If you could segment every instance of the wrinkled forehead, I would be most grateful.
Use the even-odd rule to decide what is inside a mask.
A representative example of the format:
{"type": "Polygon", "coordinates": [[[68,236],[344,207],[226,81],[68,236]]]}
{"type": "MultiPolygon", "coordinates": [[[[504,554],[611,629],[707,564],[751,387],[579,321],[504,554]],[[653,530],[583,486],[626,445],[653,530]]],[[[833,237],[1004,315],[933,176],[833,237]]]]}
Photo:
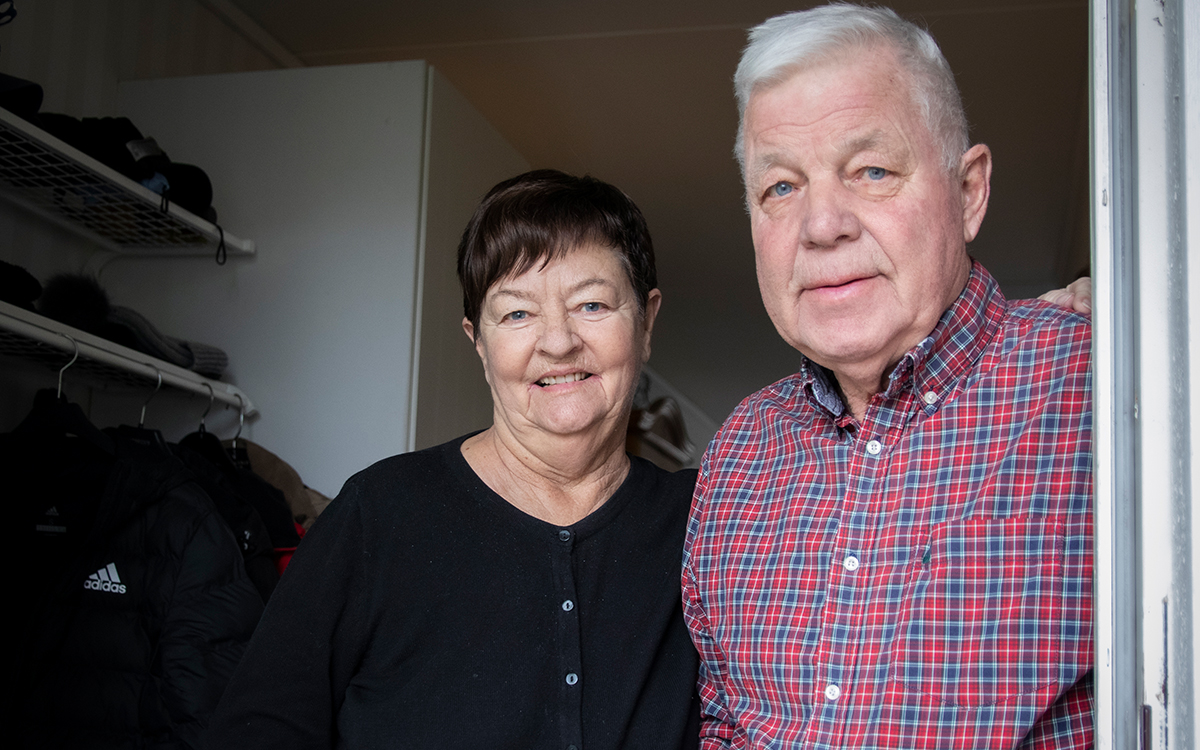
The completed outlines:
{"type": "MultiPolygon", "coordinates": [[[[757,104],[782,87],[799,79],[818,77],[835,79],[852,76],[864,66],[873,68],[877,79],[884,83],[883,87],[891,96],[893,107],[897,102],[917,107],[919,99],[915,78],[901,60],[900,53],[891,43],[877,41],[839,45],[833,45],[805,56],[802,61],[780,67],[760,80],[751,91],[741,115],[740,131],[741,141],[740,147],[744,149],[749,131],[749,119],[757,104]]],[[[833,85],[825,96],[836,96],[839,92],[838,86],[833,85]]],[[[814,108],[820,107],[821,101],[812,101],[814,108]]]]}
{"type": "Polygon", "coordinates": [[[902,151],[938,159],[936,136],[930,130],[918,102],[909,95],[907,77],[885,60],[852,60],[838,59],[821,66],[808,66],[785,79],[756,91],[750,102],[743,125],[743,162],[747,178],[784,154],[795,155],[793,149],[817,148],[827,155],[847,155],[871,150],[902,151]]]}

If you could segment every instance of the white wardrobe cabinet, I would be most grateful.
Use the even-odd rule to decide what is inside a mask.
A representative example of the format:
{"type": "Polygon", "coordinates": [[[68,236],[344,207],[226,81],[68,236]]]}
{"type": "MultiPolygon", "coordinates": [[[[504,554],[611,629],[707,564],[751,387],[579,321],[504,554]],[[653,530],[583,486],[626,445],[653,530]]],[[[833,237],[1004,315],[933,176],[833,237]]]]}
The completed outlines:
{"type": "Polygon", "coordinates": [[[166,148],[172,160],[201,166],[211,176],[219,222],[254,240],[256,252],[217,266],[210,257],[116,260],[105,266],[102,281],[113,297],[145,314],[163,330],[222,346],[230,355],[229,378],[254,396],[262,416],[243,433],[295,465],[310,486],[331,496],[352,473],[385,456],[439,442],[491,423],[491,402],[478,358],[461,329],[462,307],[455,272],[456,245],[476,203],[493,184],[529,166],[440,74],[421,61],[231,74],[123,83],[120,89],[120,111],[166,148]]]}

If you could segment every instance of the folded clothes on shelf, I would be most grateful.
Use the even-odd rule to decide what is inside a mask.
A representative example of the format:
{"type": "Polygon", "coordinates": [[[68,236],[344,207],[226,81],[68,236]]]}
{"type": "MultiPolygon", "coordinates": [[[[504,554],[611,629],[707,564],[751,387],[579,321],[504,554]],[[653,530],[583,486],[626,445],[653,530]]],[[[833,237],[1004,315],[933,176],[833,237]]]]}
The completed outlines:
{"type": "Polygon", "coordinates": [[[36,83],[0,73],[0,106],[83,153],[211,223],[217,223],[217,214],[212,205],[213,191],[211,182],[204,170],[195,165],[173,162],[153,138],[145,137],[129,118],[122,117],[78,118],[64,114],[39,111],[43,101],[43,88],[36,83]]]}
{"type": "Polygon", "coordinates": [[[38,311],[48,317],[210,378],[219,378],[228,365],[228,355],[220,348],[207,344],[180,339],[162,333],[144,316],[132,309],[111,304],[105,291],[93,277],[80,274],[60,274],[48,280],[38,304],[38,311]]]}
{"type": "Polygon", "coordinates": [[[42,287],[35,277],[24,268],[0,260],[0,300],[30,311],[35,311],[34,303],[42,292],[42,287]]]}

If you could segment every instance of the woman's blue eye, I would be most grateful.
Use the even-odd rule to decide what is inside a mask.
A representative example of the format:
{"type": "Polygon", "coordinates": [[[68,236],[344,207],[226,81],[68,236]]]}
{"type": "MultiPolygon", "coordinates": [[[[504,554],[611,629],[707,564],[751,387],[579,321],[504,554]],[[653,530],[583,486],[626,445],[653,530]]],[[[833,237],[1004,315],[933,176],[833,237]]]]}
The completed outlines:
{"type": "Polygon", "coordinates": [[[882,180],[887,174],[887,170],[880,167],[868,167],[866,170],[866,174],[869,179],[875,181],[882,180]]]}
{"type": "Polygon", "coordinates": [[[590,313],[593,312],[599,312],[602,307],[601,303],[597,302],[588,302],[583,305],[583,310],[590,313]]]}
{"type": "Polygon", "coordinates": [[[528,313],[524,311],[515,311],[510,313],[506,316],[508,319],[516,321],[525,319],[528,313]]]}
{"type": "Polygon", "coordinates": [[[780,182],[773,185],[770,190],[775,196],[780,197],[788,195],[794,188],[788,183],[784,182],[780,182]]]}

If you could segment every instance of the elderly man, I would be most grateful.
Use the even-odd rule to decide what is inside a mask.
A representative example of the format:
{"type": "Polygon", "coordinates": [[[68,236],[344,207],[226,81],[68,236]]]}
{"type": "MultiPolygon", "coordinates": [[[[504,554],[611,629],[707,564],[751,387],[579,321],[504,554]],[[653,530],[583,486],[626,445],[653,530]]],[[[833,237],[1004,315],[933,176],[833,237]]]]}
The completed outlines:
{"type": "Polygon", "coordinates": [[[702,748],[1084,748],[1092,744],[1090,326],[1084,317],[1042,302],[1007,302],[989,273],[966,253],[988,207],[991,154],[985,145],[968,145],[964,114],[949,66],[928,34],[885,9],[835,5],[773,18],[754,30],[735,78],[742,118],[739,145],[763,302],[780,334],[804,356],[799,372],[748,397],[728,419],[705,455],[689,525],[683,578],[685,615],[701,656],[702,748]]]}

